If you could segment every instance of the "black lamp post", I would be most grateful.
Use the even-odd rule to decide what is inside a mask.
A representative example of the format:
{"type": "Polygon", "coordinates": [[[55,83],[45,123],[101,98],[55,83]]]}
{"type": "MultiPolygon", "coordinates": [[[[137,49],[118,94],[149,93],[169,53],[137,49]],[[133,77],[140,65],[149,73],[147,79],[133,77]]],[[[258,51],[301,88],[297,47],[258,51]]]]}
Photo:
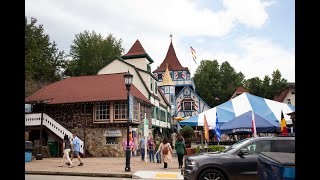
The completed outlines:
{"type": "Polygon", "coordinates": [[[39,150],[37,156],[36,154],[36,159],[38,160],[42,160],[43,156],[43,149],[42,151],[43,146],[42,142],[43,122],[43,114],[45,111],[45,107],[46,101],[41,101],[40,103],[39,101],[41,108],[41,118],[40,129],[40,133],[39,150]]]}
{"type": "Polygon", "coordinates": [[[129,69],[128,71],[124,76],[126,89],[127,91],[127,98],[128,102],[127,113],[127,139],[126,156],[126,165],[125,170],[126,172],[130,172],[131,171],[130,164],[130,154],[129,137],[129,122],[130,124],[129,115],[129,107],[130,103],[129,98],[129,94],[133,78],[133,75],[129,73],[129,69]]]}

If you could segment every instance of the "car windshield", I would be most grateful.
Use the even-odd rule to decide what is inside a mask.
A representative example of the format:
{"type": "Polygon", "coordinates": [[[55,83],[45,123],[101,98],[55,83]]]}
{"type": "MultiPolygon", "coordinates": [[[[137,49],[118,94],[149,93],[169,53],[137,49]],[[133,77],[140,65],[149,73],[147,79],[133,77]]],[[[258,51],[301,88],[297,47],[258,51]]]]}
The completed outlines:
{"type": "Polygon", "coordinates": [[[249,140],[251,138],[247,138],[243,139],[230,146],[222,152],[227,152],[232,149],[234,149],[238,146],[241,145],[249,140]]]}

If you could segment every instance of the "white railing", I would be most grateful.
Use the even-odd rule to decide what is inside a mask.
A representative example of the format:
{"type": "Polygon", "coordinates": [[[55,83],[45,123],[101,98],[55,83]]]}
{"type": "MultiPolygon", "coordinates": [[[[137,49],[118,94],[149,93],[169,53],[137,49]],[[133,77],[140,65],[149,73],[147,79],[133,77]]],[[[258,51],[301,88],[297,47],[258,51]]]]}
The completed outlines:
{"type": "MultiPolygon", "coordinates": [[[[70,137],[72,137],[72,133],[50,117],[47,114],[43,113],[43,125],[45,126],[53,132],[62,139],[63,139],[65,134],[66,134],[70,137]]],[[[41,125],[41,113],[35,113],[31,114],[25,114],[25,126],[34,126],[41,125]]],[[[84,142],[79,137],[80,145],[80,153],[84,154],[84,142]]]]}

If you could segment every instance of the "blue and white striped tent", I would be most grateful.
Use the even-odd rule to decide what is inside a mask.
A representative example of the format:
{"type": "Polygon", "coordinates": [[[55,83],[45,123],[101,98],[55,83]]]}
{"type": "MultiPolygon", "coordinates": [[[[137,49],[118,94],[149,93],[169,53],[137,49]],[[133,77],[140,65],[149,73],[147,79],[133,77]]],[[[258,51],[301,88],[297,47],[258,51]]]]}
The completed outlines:
{"type": "Polygon", "coordinates": [[[267,120],[272,121],[276,121],[281,122],[281,112],[282,110],[287,124],[292,124],[292,121],[287,113],[293,112],[295,111],[295,107],[289,104],[279,102],[264,98],[253,95],[249,93],[242,93],[242,94],[226,102],[208,110],[197,115],[189,118],[185,120],[179,122],[179,125],[186,126],[184,125],[193,126],[203,126],[204,115],[206,115],[206,119],[208,123],[210,129],[214,129],[216,120],[216,111],[218,115],[218,120],[221,124],[241,115],[251,110],[255,113],[267,120]]]}

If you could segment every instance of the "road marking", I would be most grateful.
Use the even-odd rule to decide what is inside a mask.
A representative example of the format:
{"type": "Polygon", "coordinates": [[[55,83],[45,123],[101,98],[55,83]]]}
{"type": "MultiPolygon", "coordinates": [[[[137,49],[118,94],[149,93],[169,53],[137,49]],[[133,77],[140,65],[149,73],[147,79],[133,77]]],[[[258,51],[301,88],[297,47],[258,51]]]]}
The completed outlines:
{"type": "Polygon", "coordinates": [[[136,178],[149,179],[173,179],[173,180],[177,179],[181,180],[183,179],[183,175],[182,177],[181,172],[170,172],[154,171],[136,171],[138,172],[134,173],[132,178],[136,178]]]}
{"type": "Polygon", "coordinates": [[[162,174],[158,173],[154,175],[156,176],[154,177],[165,178],[177,178],[177,174],[171,174],[165,173],[167,174],[162,173],[164,174],[160,173],[162,174]]]}

